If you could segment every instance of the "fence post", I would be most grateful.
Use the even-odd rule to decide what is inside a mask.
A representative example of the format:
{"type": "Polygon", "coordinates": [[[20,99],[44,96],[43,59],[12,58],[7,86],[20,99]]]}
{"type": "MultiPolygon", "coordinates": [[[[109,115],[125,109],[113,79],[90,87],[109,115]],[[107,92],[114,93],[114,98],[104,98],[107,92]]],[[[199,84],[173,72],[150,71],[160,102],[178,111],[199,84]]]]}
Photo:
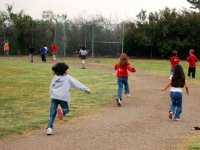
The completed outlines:
{"type": "Polygon", "coordinates": [[[121,53],[124,53],[124,22],[122,25],[122,49],[121,53]]]}
{"type": "Polygon", "coordinates": [[[92,58],[94,58],[94,23],[92,26],[92,58]]]}

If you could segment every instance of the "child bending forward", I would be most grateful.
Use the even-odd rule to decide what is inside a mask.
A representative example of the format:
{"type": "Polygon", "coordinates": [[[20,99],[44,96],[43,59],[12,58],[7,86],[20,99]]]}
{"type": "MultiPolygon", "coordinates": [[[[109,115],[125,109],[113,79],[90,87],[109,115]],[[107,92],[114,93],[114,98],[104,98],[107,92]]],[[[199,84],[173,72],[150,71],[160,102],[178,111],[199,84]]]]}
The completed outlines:
{"type": "Polygon", "coordinates": [[[52,80],[51,82],[50,89],[51,107],[50,108],[50,117],[47,130],[47,135],[52,135],[53,133],[53,125],[57,112],[59,120],[62,120],[64,115],[66,115],[69,111],[69,105],[68,105],[70,101],[70,89],[73,87],[78,89],[86,93],[90,93],[90,89],[85,86],[77,80],[71,76],[66,73],[69,67],[65,64],[65,63],[61,62],[56,64],[52,67],[52,71],[53,71],[55,75],[52,80]],[[60,107],[57,106],[60,105],[60,107]]]}
{"type": "Polygon", "coordinates": [[[169,110],[169,118],[172,119],[174,115],[174,119],[177,121],[180,120],[180,115],[182,112],[182,88],[184,87],[186,88],[186,92],[189,96],[188,88],[186,84],[184,71],[183,70],[182,66],[178,64],[179,65],[176,65],[174,69],[174,73],[171,80],[170,79],[170,83],[163,89],[160,91],[164,91],[168,88],[171,87],[170,90],[171,104],[169,110]]]}
{"type": "Polygon", "coordinates": [[[128,80],[128,73],[127,69],[128,70],[132,72],[136,72],[137,71],[133,68],[131,66],[129,62],[129,59],[127,55],[125,54],[121,54],[119,60],[119,61],[115,66],[115,70],[117,70],[117,77],[118,89],[116,101],[118,106],[121,106],[122,96],[123,85],[124,85],[125,91],[126,96],[128,97],[132,96],[130,94],[128,80]]]}

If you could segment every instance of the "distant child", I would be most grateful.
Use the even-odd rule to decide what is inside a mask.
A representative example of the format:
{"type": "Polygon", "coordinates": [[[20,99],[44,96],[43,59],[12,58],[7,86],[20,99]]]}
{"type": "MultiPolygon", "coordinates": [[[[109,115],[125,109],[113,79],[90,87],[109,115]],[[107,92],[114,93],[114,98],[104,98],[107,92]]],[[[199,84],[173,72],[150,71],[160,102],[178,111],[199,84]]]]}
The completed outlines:
{"type": "Polygon", "coordinates": [[[173,75],[175,66],[178,64],[179,64],[180,60],[178,56],[177,55],[177,50],[173,50],[172,53],[172,55],[170,59],[171,66],[170,75],[171,75],[170,78],[171,79],[173,75]]]}
{"type": "Polygon", "coordinates": [[[117,75],[118,91],[116,101],[118,106],[121,106],[122,96],[123,85],[124,85],[126,97],[127,95],[128,99],[131,95],[130,94],[128,80],[128,73],[127,69],[128,70],[132,72],[136,72],[136,70],[132,67],[131,67],[128,56],[124,53],[120,55],[119,62],[114,66],[115,70],[117,70],[117,75]]]}
{"type": "Polygon", "coordinates": [[[47,48],[45,44],[40,50],[40,51],[42,62],[45,62],[46,64],[46,58],[47,48]]]}
{"type": "Polygon", "coordinates": [[[47,135],[52,135],[53,133],[53,125],[57,112],[58,114],[58,119],[61,120],[63,119],[63,115],[64,117],[69,111],[70,93],[70,89],[73,88],[79,89],[85,93],[90,93],[90,89],[85,86],[77,80],[71,76],[67,74],[68,67],[65,63],[61,62],[56,64],[52,67],[52,71],[53,71],[55,75],[52,80],[51,82],[50,89],[51,107],[50,110],[50,117],[47,130],[47,135]],[[57,106],[60,105],[60,107],[57,106]]]}
{"type": "Polygon", "coordinates": [[[29,57],[31,64],[33,61],[33,54],[35,50],[35,49],[31,43],[28,49],[29,57]]]}
{"type": "Polygon", "coordinates": [[[55,43],[53,43],[51,47],[52,54],[53,56],[52,60],[55,61],[56,59],[56,57],[57,47],[55,43]]]}
{"type": "Polygon", "coordinates": [[[188,87],[187,87],[185,79],[185,75],[183,69],[181,65],[177,64],[174,69],[174,73],[171,80],[170,79],[170,83],[163,89],[160,91],[164,91],[170,87],[171,87],[170,90],[171,103],[169,111],[169,118],[172,119],[174,114],[174,118],[176,121],[180,120],[180,115],[182,112],[182,89],[185,85],[187,95],[189,95],[188,87]]]}
{"type": "Polygon", "coordinates": [[[85,46],[82,46],[79,52],[81,60],[82,60],[82,69],[86,69],[85,64],[85,59],[86,61],[88,51],[86,50],[85,46]]]}
{"type": "Polygon", "coordinates": [[[193,80],[195,78],[196,70],[196,63],[198,60],[196,56],[194,55],[194,51],[192,48],[189,52],[189,57],[187,57],[187,61],[189,62],[188,74],[188,78],[190,78],[191,73],[192,75],[193,80]]]}
{"type": "Polygon", "coordinates": [[[4,46],[4,56],[5,54],[8,58],[9,56],[9,54],[10,48],[8,43],[5,43],[4,46]]]}

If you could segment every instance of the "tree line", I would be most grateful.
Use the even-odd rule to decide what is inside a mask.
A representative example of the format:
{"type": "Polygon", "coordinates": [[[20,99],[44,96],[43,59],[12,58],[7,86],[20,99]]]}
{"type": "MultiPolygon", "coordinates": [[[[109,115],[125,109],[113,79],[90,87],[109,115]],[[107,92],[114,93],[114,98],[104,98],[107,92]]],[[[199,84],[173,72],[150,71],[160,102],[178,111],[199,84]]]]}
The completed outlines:
{"type": "MultiPolygon", "coordinates": [[[[133,21],[124,21],[113,26],[109,19],[102,16],[97,16],[87,20],[80,17],[75,20],[69,20],[67,15],[57,15],[50,11],[44,11],[43,14],[42,19],[37,20],[26,14],[22,10],[19,12],[13,12],[13,5],[7,5],[7,11],[0,11],[0,40],[1,48],[6,41],[10,44],[12,54],[17,55],[23,55],[27,54],[28,44],[33,43],[38,53],[41,46],[45,44],[49,46],[54,42],[59,45],[60,49],[63,50],[58,53],[61,55],[66,52],[73,55],[74,51],[80,44],[85,45],[89,49],[95,48],[96,56],[100,56],[117,57],[121,50],[122,46],[123,46],[124,52],[133,57],[142,58],[168,58],[170,55],[172,50],[178,49],[179,57],[183,59],[187,57],[189,49],[194,49],[197,56],[199,57],[200,55],[200,12],[185,9],[179,10],[166,8],[157,12],[152,12],[147,15],[146,10],[141,10],[137,17],[137,19],[133,21]],[[92,44],[92,40],[105,41],[109,41],[109,43],[104,43],[104,42],[92,44]],[[123,41],[123,45],[119,42],[118,44],[116,41],[123,41]]],[[[199,1],[190,1],[194,9],[200,9],[199,1]]],[[[0,53],[3,53],[2,47],[0,51],[0,53]]]]}

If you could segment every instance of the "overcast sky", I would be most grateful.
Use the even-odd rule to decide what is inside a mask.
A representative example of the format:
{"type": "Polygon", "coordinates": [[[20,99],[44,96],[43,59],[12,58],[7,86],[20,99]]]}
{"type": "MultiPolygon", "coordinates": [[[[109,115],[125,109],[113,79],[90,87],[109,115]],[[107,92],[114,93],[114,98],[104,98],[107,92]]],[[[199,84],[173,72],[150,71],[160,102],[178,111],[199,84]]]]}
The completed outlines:
{"type": "Polygon", "coordinates": [[[27,14],[31,16],[35,19],[41,19],[43,9],[44,10],[52,10],[54,13],[59,14],[67,14],[68,17],[72,19],[73,18],[77,18],[78,16],[82,16],[89,17],[93,16],[96,14],[101,14],[106,17],[110,17],[114,19],[118,18],[119,21],[124,20],[126,20],[135,19],[137,14],[139,13],[141,9],[146,10],[147,10],[147,13],[162,10],[166,7],[180,9],[185,8],[189,9],[190,5],[187,1],[188,0],[0,0],[0,10],[5,10],[6,6],[6,4],[13,4],[14,6],[14,11],[16,12],[20,10],[24,10],[25,14],[27,14]]]}

